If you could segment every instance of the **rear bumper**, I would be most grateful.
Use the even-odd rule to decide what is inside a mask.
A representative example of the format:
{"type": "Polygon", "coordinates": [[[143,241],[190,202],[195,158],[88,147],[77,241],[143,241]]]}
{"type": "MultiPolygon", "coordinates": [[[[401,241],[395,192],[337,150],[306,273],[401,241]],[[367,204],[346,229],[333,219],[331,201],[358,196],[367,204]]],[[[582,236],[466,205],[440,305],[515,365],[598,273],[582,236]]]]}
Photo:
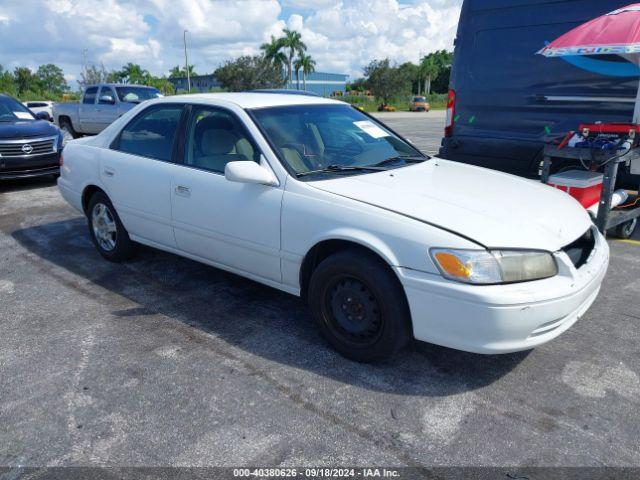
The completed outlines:
{"type": "Polygon", "coordinates": [[[609,258],[609,248],[603,237],[599,235],[589,261],[577,271],[563,252],[556,253],[559,266],[559,275],[549,279],[508,285],[474,286],[448,281],[438,275],[429,274],[401,268],[396,269],[407,296],[412,317],[414,335],[416,339],[461,350],[485,354],[506,353],[530,349],[552,340],[568,329],[583,316],[596,298],[607,270],[609,258]]]}
{"type": "Polygon", "coordinates": [[[82,193],[76,191],[71,187],[70,183],[62,177],[59,177],[57,182],[58,188],[62,197],[73,207],[80,212],[84,213],[83,209],[82,200],[82,193]]]}

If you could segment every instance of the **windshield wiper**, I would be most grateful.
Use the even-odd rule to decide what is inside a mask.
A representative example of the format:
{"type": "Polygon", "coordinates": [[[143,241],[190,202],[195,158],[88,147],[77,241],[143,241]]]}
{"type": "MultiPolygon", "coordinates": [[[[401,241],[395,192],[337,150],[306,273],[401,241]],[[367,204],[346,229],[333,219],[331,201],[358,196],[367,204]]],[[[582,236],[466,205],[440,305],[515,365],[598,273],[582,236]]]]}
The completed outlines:
{"type": "Polygon", "coordinates": [[[296,177],[301,177],[313,174],[320,173],[342,172],[345,171],[383,171],[388,170],[382,166],[375,165],[369,166],[346,166],[337,164],[333,164],[321,169],[320,169],[297,173],[296,177]]]}
{"type": "Polygon", "coordinates": [[[370,167],[383,167],[397,162],[402,161],[406,163],[420,163],[425,161],[430,158],[426,156],[416,155],[399,155],[397,156],[393,156],[372,165],[370,167]]]}

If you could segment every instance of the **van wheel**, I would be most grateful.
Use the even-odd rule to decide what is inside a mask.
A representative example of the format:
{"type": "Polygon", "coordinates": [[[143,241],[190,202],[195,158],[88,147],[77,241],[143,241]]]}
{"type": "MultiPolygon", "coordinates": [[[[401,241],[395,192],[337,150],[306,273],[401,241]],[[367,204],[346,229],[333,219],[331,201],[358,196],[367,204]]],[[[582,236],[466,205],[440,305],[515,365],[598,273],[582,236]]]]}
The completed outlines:
{"type": "Polygon", "coordinates": [[[78,133],[74,129],[70,121],[66,120],[62,120],[60,123],[60,129],[63,134],[63,146],[69,141],[79,137],[78,133]]]}
{"type": "Polygon", "coordinates": [[[89,229],[91,238],[98,251],[105,259],[115,262],[120,262],[129,259],[133,255],[134,249],[133,243],[130,239],[128,233],[122,224],[112,204],[106,194],[102,192],[96,192],[90,199],[87,210],[87,216],[89,229]]]}
{"type": "Polygon", "coordinates": [[[616,226],[615,230],[615,234],[618,238],[623,239],[628,239],[632,237],[637,227],[638,221],[639,219],[635,218],[631,220],[616,226]]]}
{"type": "Polygon", "coordinates": [[[357,250],[346,250],[330,256],[320,263],[313,273],[309,284],[308,297],[309,307],[324,338],[343,356],[359,362],[376,362],[390,357],[401,348],[412,338],[411,319],[405,295],[401,285],[389,267],[373,255],[357,250]]]}
{"type": "Polygon", "coordinates": [[[584,170],[584,167],[578,162],[571,160],[569,161],[564,161],[558,162],[556,167],[551,169],[551,173],[553,174],[557,173],[561,173],[573,170],[584,170]]]}

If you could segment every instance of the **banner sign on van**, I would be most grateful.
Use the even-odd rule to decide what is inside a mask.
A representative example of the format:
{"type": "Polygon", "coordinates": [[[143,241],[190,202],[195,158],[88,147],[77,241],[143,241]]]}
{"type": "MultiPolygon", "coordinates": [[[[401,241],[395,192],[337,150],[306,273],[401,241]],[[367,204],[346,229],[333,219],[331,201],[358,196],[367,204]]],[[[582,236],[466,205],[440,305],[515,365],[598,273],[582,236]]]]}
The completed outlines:
{"type": "Polygon", "coordinates": [[[545,47],[536,53],[549,57],[570,56],[601,55],[615,55],[636,54],[640,54],[640,43],[634,43],[636,44],[616,45],[592,46],[551,47],[545,47]]]}

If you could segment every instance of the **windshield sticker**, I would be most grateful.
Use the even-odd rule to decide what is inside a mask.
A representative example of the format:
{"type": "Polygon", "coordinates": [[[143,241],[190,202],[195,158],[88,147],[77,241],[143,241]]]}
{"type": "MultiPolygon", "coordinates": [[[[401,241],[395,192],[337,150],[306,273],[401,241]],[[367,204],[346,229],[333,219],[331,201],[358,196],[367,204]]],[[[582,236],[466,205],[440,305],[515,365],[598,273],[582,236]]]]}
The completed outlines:
{"type": "Polygon", "coordinates": [[[391,135],[370,121],[357,121],[353,122],[355,126],[359,128],[370,136],[376,139],[389,136],[391,135]]]}
{"type": "Polygon", "coordinates": [[[23,119],[30,120],[33,118],[28,112],[17,111],[12,113],[19,119],[23,119]]]}

